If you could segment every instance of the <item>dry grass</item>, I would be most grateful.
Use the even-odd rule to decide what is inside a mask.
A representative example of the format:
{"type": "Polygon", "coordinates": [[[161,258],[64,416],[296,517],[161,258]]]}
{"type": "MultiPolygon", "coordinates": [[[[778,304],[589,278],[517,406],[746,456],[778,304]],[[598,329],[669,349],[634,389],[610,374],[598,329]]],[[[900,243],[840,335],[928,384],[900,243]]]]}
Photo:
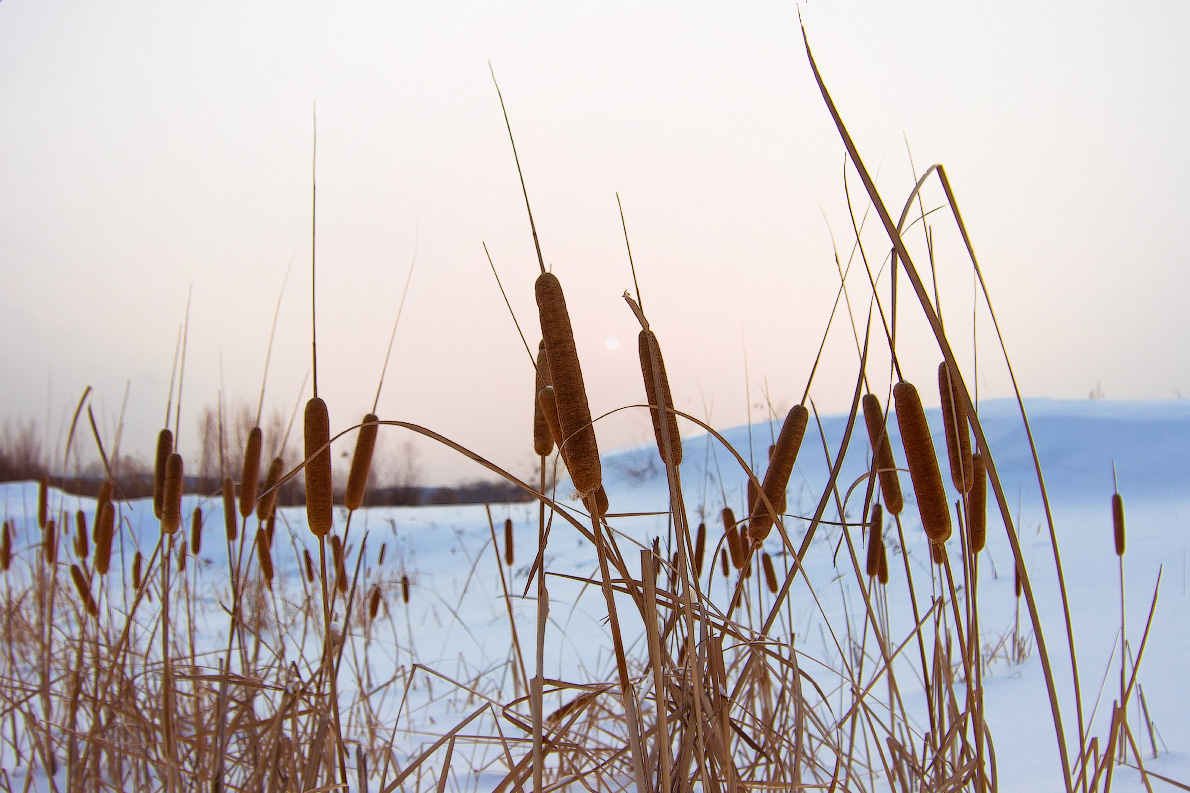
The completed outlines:
{"type": "MultiPolygon", "coordinates": [[[[1077,741],[1068,742],[1055,676],[1021,550],[989,446],[957,360],[897,224],[884,206],[821,80],[822,93],[894,250],[889,264],[914,291],[944,358],[939,375],[963,553],[948,553],[951,511],[920,400],[900,374],[894,332],[884,333],[898,382],[889,386],[933,566],[909,559],[895,455],[867,365],[873,327],[852,326],[861,357],[843,440],[832,448],[820,426],[827,482],[789,512],[785,494],[810,420],[804,403],[789,411],[762,478],[712,426],[675,410],[659,346],[637,302],[645,410],[650,412],[668,487],[665,542],[636,543],[609,506],[578,356],[558,279],[544,271],[535,284],[544,339],[536,358],[532,448],[543,459],[536,487],[426,427],[373,415],[333,436],[326,404],[316,396],[305,405],[305,461],[289,472],[274,458],[258,497],[261,431],[248,434],[237,513],[231,476],[209,502],[224,507],[226,567],[208,565],[202,554],[202,513],[195,507],[189,549],[173,537],[181,519],[181,461],[164,429],[154,506],[163,531],[143,547],[111,482],[90,515],[95,549],[87,560],[87,514],[75,515],[77,564],[57,559],[62,515],[52,515],[44,479],[37,503],[41,542],[28,542],[5,520],[0,548],[0,757],[72,790],[256,791],[493,789],[498,791],[617,790],[735,793],[747,790],[997,790],[995,741],[984,720],[983,670],[1000,651],[980,646],[978,573],[990,486],[1013,551],[1017,600],[1024,600],[1032,633],[1013,629],[1011,658],[1017,662],[1034,642],[1046,679],[1067,793],[1107,790],[1120,758],[1144,765],[1126,714],[1148,635],[1148,625],[1131,665],[1122,663],[1110,734],[1093,737],[1077,697],[1077,741]],[[416,566],[400,549],[370,566],[368,529],[352,531],[351,518],[364,501],[372,449],[381,426],[421,434],[517,485],[540,502],[535,540],[514,570],[514,521],[504,519],[503,554],[490,508],[486,543],[458,549],[468,575],[457,599],[419,584],[416,566]],[[749,524],[741,525],[722,491],[723,538],[708,550],[705,521],[692,530],[682,472],[678,416],[704,431],[746,494],[749,524]],[[545,660],[579,604],[552,598],[546,585],[564,593],[598,589],[611,650],[571,680],[547,676],[545,660]],[[480,654],[430,662],[417,649],[436,631],[472,632],[460,617],[463,598],[485,575],[500,585],[495,619],[508,626],[508,643],[480,654]],[[302,471],[306,477],[307,523],[318,543],[316,559],[274,504],[276,488],[302,471]],[[593,547],[597,568],[585,576],[555,568],[548,538],[562,525],[593,547]],[[339,436],[359,430],[348,486],[347,520],[334,520],[330,446],[339,436]],[[546,488],[546,457],[556,443],[586,512],[546,488]],[[829,544],[838,566],[835,580],[813,580],[804,562],[829,544]],[[823,593],[846,580],[859,597],[845,613],[826,612],[823,593]],[[848,454],[864,457],[868,474],[850,488],[838,478],[848,454]],[[894,633],[889,604],[898,601],[912,614],[911,629],[894,633]],[[810,617],[820,618],[820,651],[797,634],[810,617]],[[904,574],[890,578],[889,547],[903,560],[904,574]],[[535,629],[527,633],[517,614],[532,608],[535,629]],[[414,624],[412,601],[425,599],[424,620],[414,624]],[[851,441],[861,420],[871,444],[851,441]]],[[[886,316],[886,280],[870,272],[872,316],[886,316]]],[[[1113,496],[1118,554],[1123,555],[1123,501],[1113,496]]],[[[950,208],[965,235],[944,170],[934,167],[950,208]]],[[[1067,615],[1073,689],[1081,690],[1067,615]]]]}

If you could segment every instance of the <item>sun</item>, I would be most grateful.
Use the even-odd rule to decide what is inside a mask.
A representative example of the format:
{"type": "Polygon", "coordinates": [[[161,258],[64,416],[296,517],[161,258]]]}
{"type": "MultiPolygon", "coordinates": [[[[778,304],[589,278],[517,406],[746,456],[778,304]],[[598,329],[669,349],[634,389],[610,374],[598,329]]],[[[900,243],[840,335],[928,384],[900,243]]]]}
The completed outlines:
{"type": "Polygon", "coordinates": [[[614,351],[618,349],[619,345],[618,339],[614,336],[608,336],[605,340],[605,347],[610,351],[614,351]]]}

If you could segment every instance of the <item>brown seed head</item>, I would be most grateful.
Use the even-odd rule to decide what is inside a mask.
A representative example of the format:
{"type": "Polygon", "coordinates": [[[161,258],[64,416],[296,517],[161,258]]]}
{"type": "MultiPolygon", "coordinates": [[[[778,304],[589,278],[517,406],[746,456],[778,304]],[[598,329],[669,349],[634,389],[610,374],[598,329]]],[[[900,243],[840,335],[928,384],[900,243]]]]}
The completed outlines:
{"type": "Polygon", "coordinates": [[[143,557],[141,552],[137,551],[134,557],[132,570],[134,589],[139,590],[142,582],[143,562],[143,557]]]}
{"type": "Polygon", "coordinates": [[[197,556],[201,552],[203,523],[203,516],[201,507],[196,506],[192,514],[191,529],[190,548],[192,553],[197,556]]]}
{"type": "Polygon", "coordinates": [[[934,564],[939,565],[943,565],[946,560],[946,553],[945,544],[931,542],[929,543],[931,558],[934,564]]]}
{"type": "Polygon", "coordinates": [[[316,574],[311,555],[307,549],[303,549],[306,576],[309,582],[314,582],[316,578],[316,574]]]}
{"type": "Polygon", "coordinates": [[[378,586],[374,586],[371,593],[368,611],[369,621],[371,622],[375,620],[377,616],[381,599],[381,591],[378,586]]]}
{"type": "MultiPolygon", "coordinates": [[[[762,485],[762,491],[775,508],[783,503],[786,489],[808,424],[808,411],[803,405],[796,405],[789,412],[780,433],[762,485]]],[[[752,517],[749,527],[749,534],[753,543],[759,543],[769,535],[776,517],[763,498],[758,497],[752,508],[752,517]]]]}
{"type": "Polygon", "coordinates": [[[42,530],[46,529],[48,514],[48,476],[44,474],[39,478],[38,497],[38,511],[37,516],[38,524],[38,528],[42,530]]]}
{"type": "Polygon", "coordinates": [[[100,503],[98,515],[95,524],[93,537],[95,546],[93,559],[95,570],[101,575],[106,574],[109,568],[111,549],[114,536],[115,524],[115,506],[109,501],[100,503]]]}
{"type": "Polygon", "coordinates": [[[5,520],[0,529],[0,571],[7,571],[10,567],[12,556],[12,542],[9,522],[5,520]]]}
{"type": "Polygon", "coordinates": [[[1125,526],[1123,502],[1121,496],[1118,492],[1113,494],[1111,501],[1115,544],[1115,548],[1117,556],[1123,556],[1125,551],[1125,526]]]}
{"type": "Polygon", "coordinates": [[[609,506],[609,502],[607,494],[601,483],[594,493],[584,498],[584,502],[592,516],[599,518],[603,517],[607,514],[609,506]]]}
{"type": "Polygon", "coordinates": [[[176,453],[170,453],[166,461],[163,496],[161,510],[161,528],[163,533],[172,534],[181,526],[181,502],[183,487],[183,461],[180,455],[176,453]]]}
{"type": "Polygon", "coordinates": [[[549,362],[551,384],[555,391],[566,462],[574,487],[581,498],[595,491],[601,483],[601,470],[598,449],[585,387],[565,301],[560,282],[552,273],[542,273],[536,280],[535,287],[542,333],[549,362]]]}
{"type": "Polygon", "coordinates": [[[272,583],[274,575],[274,570],[272,561],[271,552],[265,531],[259,528],[256,533],[256,542],[259,568],[264,579],[269,588],[272,589],[272,583]]]}
{"type": "Polygon", "coordinates": [[[362,506],[379,427],[376,414],[369,413],[364,416],[358,435],[345,492],[345,505],[350,512],[362,506]]]}
{"type": "Polygon", "coordinates": [[[52,567],[56,564],[57,558],[57,527],[55,522],[51,519],[46,522],[43,533],[43,558],[44,564],[48,567],[52,567]]]}
{"type": "Polygon", "coordinates": [[[341,539],[337,536],[331,536],[331,541],[332,553],[335,571],[335,581],[337,589],[341,592],[346,592],[347,588],[347,574],[345,568],[344,550],[341,539]]]}
{"type": "Polygon", "coordinates": [[[513,525],[511,518],[506,518],[504,525],[505,562],[507,566],[512,566],[514,562],[513,525]]]}
{"type": "Polygon", "coordinates": [[[252,514],[257,494],[262,444],[262,434],[259,427],[253,427],[249,432],[245,446],[241,477],[240,500],[239,508],[241,517],[246,518],[252,514]]]}
{"type": "Polygon", "coordinates": [[[655,433],[656,442],[662,461],[669,465],[677,466],[681,463],[683,453],[671,391],[664,363],[656,336],[651,330],[641,330],[638,336],[638,351],[647,398],[655,433]],[[664,444],[660,408],[665,411],[664,421],[669,440],[669,451],[664,444]],[[661,381],[661,391],[659,396],[657,388],[657,379],[661,381]]]}
{"type": "MultiPolygon", "coordinates": [[[[101,483],[97,499],[97,503],[109,502],[112,500],[113,490],[113,483],[111,479],[106,479],[101,483]]],[[[98,508],[95,514],[98,515],[98,508]]]]}
{"type": "Polygon", "coordinates": [[[746,540],[746,531],[742,531],[743,527],[733,527],[726,532],[726,538],[728,549],[733,567],[738,570],[743,567],[748,550],[745,544],[746,540]]]}
{"type": "Polygon", "coordinates": [[[871,512],[871,522],[869,530],[869,542],[866,563],[866,572],[869,577],[879,577],[881,558],[883,551],[883,512],[880,504],[873,504],[871,512]]]}
{"type": "Polygon", "coordinates": [[[944,360],[938,367],[938,377],[944,429],[953,484],[957,490],[967,494],[973,486],[974,478],[968,420],[960,398],[956,378],[952,376],[944,360]]]}
{"type": "Polygon", "coordinates": [[[277,501],[277,486],[284,471],[284,466],[280,456],[273,458],[269,466],[257,505],[256,512],[258,521],[266,521],[274,512],[277,501]]]}
{"type": "Polygon", "coordinates": [[[76,511],[75,524],[76,522],[75,546],[76,555],[81,559],[86,559],[90,552],[87,522],[85,512],[80,509],[76,511]]]}
{"type": "Polygon", "coordinates": [[[549,385],[549,365],[545,350],[545,343],[543,339],[539,344],[536,362],[535,377],[533,431],[533,444],[535,453],[539,456],[548,456],[552,451],[555,442],[554,438],[555,434],[548,421],[539,396],[544,388],[549,385]]]}
{"type": "Polygon", "coordinates": [[[382,543],[379,553],[377,563],[378,566],[382,566],[384,563],[386,552],[387,547],[386,543],[382,543]]]}
{"type": "Polygon", "coordinates": [[[403,575],[401,582],[403,602],[408,605],[410,598],[410,581],[408,575],[403,575]]]}
{"type": "Polygon", "coordinates": [[[768,553],[762,553],[762,565],[767,585],[770,592],[775,594],[778,590],[778,583],[772,559],[768,553]]]}
{"type": "Polygon", "coordinates": [[[542,413],[553,442],[558,445],[565,461],[567,451],[561,448],[561,428],[556,399],[556,394],[552,386],[547,386],[538,392],[538,402],[542,409],[542,413]]]}
{"type": "Polygon", "coordinates": [[[884,417],[878,397],[870,393],[864,395],[862,402],[865,422],[873,451],[875,467],[877,472],[885,507],[890,514],[899,515],[903,507],[903,498],[891,445],[885,424],[884,417]]]}
{"type": "Polygon", "coordinates": [[[329,416],[326,404],[320,397],[313,397],[307,403],[304,416],[306,501],[307,520],[310,530],[317,536],[324,536],[330,531],[333,521],[333,500],[331,462],[329,444],[329,416]]]}
{"type": "Polygon", "coordinates": [[[98,617],[98,609],[91,592],[90,585],[82,571],[77,565],[71,564],[71,576],[78,595],[80,599],[83,603],[88,614],[93,617],[98,617]]]}
{"type": "Polygon", "coordinates": [[[880,566],[878,578],[881,585],[887,585],[889,578],[889,571],[887,557],[887,550],[882,541],[881,545],[880,566]]]}
{"type": "Polygon", "coordinates": [[[238,523],[236,515],[235,492],[234,482],[230,476],[224,476],[222,484],[222,503],[226,538],[229,543],[235,541],[238,535],[238,523]]]}
{"type": "Polygon", "coordinates": [[[898,424],[923,527],[932,544],[939,545],[950,537],[952,527],[949,507],[930,432],[917,390],[913,385],[902,380],[893,389],[898,424]]]}
{"type": "Polygon", "coordinates": [[[169,429],[162,429],[158,435],[155,455],[153,499],[154,515],[159,520],[163,520],[163,509],[165,488],[166,470],[169,457],[173,450],[173,435],[169,429]]]}
{"type": "Polygon", "coordinates": [[[696,577],[701,577],[705,555],[706,537],[707,534],[705,522],[700,522],[697,531],[694,552],[694,564],[696,577]]]}
{"type": "Polygon", "coordinates": [[[729,572],[728,559],[728,552],[726,548],[720,548],[720,555],[721,571],[724,578],[728,576],[729,572]]]}
{"type": "Polygon", "coordinates": [[[973,481],[968,500],[969,543],[972,553],[979,553],[985,547],[987,528],[987,476],[985,460],[982,454],[972,454],[973,481]]]}
{"type": "Polygon", "coordinates": [[[1022,583],[1022,579],[1019,566],[1014,566],[1014,587],[1015,597],[1019,599],[1021,597],[1023,588],[1022,583]]]}

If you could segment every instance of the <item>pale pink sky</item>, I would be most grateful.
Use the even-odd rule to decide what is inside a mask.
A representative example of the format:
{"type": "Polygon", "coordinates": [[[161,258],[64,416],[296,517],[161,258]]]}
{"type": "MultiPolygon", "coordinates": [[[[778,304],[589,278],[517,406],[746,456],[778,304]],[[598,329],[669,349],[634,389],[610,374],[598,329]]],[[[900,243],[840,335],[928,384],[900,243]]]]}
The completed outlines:
{"type": "MultiPolygon", "coordinates": [[[[256,402],[277,289],[291,257],[295,263],[281,312],[265,401],[289,414],[309,363],[311,107],[318,104],[319,375],[335,428],[357,421],[369,409],[415,238],[418,264],[378,413],[425,424],[524,476],[530,471],[532,371],[482,252],[485,240],[531,344],[536,345],[535,256],[488,60],[502,82],[546,258],[566,288],[594,413],[642,401],[633,317],[619,295],[632,286],[614,194],[623,199],[646,309],[661,342],[678,406],[724,427],[746,421],[744,345],[754,403],[766,385],[776,407],[799,401],[838,284],[827,223],[845,256],[852,238],[843,189],[843,149],[807,66],[793,3],[599,3],[103,3],[6,0],[0,4],[0,365],[0,416],[45,421],[48,388],[52,440],[87,384],[98,416],[110,433],[127,380],[131,385],[124,449],[148,453],[164,413],[176,332],[193,284],[181,451],[192,456],[197,408],[218,398],[220,352],[228,394],[256,402]]],[[[1190,10],[1179,4],[880,4],[818,1],[800,7],[818,63],[889,204],[899,209],[914,181],[904,146],[908,137],[918,169],[942,161],[956,186],[1025,394],[1083,398],[1099,383],[1109,398],[1171,398],[1190,389],[1190,342],[1183,303],[1190,286],[1181,231],[1187,215],[1190,56],[1182,44],[1190,10]]],[[[952,326],[969,327],[971,273],[948,223],[936,223],[943,305],[952,326]]],[[[841,410],[852,391],[857,357],[849,328],[838,325],[812,393],[821,410],[841,410]]],[[[649,439],[647,414],[636,410],[599,423],[604,450],[649,439]]],[[[908,323],[901,352],[911,379],[929,384],[940,356],[908,323]]],[[[471,477],[477,469],[422,443],[429,482],[471,477]]],[[[981,338],[981,396],[1007,393],[989,339],[981,338]]],[[[889,247],[873,221],[863,239],[877,265],[889,247]]],[[[867,306],[866,277],[848,279],[855,307],[867,306]]],[[[970,365],[969,329],[957,349],[970,365]]]]}

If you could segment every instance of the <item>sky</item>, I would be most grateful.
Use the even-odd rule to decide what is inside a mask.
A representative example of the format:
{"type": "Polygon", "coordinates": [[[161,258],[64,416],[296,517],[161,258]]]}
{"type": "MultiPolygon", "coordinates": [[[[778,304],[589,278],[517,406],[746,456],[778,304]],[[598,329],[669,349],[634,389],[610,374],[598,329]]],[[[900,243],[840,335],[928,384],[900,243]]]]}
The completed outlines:
{"type": "MultiPolygon", "coordinates": [[[[370,411],[407,271],[415,265],[376,413],[430,427],[522,477],[532,473],[530,360],[484,254],[485,244],[530,347],[539,338],[532,284],[539,268],[490,63],[507,106],[545,260],[565,288],[594,415],[644,401],[634,339],[639,326],[620,294],[634,288],[615,194],[621,198],[645,312],[660,341],[678,407],[722,428],[783,413],[802,398],[839,286],[855,240],[847,195],[859,220],[868,204],[807,64],[799,13],[825,81],[889,209],[898,215],[925,166],[944,164],[970,233],[1021,390],[1028,396],[1167,400],[1190,393],[1190,340],[1183,305],[1190,286],[1180,231],[1187,199],[1190,55],[1180,41],[1190,10],[1177,3],[1005,3],[990,7],[852,2],[714,4],[708,3],[110,3],[3,1],[0,14],[0,421],[37,421],[55,454],[83,389],[110,445],[127,388],[121,450],[149,456],[166,412],[176,341],[191,296],[178,445],[190,468],[196,463],[198,411],[219,401],[257,405],[277,298],[285,281],[264,393],[265,411],[290,416],[311,366],[311,194],[313,119],[317,107],[317,382],[337,431],[370,411]]],[[[971,265],[945,211],[929,215],[942,313],[965,376],[986,397],[1012,393],[986,310],[975,303],[971,265]]],[[[857,342],[844,306],[832,325],[809,395],[823,413],[846,409],[856,384],[857,342]]],[[[903,294],[897,352],[904,372],[932,402],[939,350],[903,294]]],[[[425,440],[414,447],[427,484],[472,479],[481,470],[425,440]]],[[[652,437],[646,411],[622,410],[596,424],[603,450],[641,443],[652,437]]],[[[846,282],[861,337],[872,288],[858,258],[846,282]]],[[[874,272],[883,265],[890,244],[872,215],[859,237],[874,272]]],[[[888,392],[887,344],[869,364],[873,390],[888,392]]],[[[908,234],[917,264],[928,269],[923,223],[908,234]]],[[[397,455],[407,436],[384,430],[380,446],[397,455]]],[[[922,196],[927,211],[943,203],[935,181],[922,196]]]]}

